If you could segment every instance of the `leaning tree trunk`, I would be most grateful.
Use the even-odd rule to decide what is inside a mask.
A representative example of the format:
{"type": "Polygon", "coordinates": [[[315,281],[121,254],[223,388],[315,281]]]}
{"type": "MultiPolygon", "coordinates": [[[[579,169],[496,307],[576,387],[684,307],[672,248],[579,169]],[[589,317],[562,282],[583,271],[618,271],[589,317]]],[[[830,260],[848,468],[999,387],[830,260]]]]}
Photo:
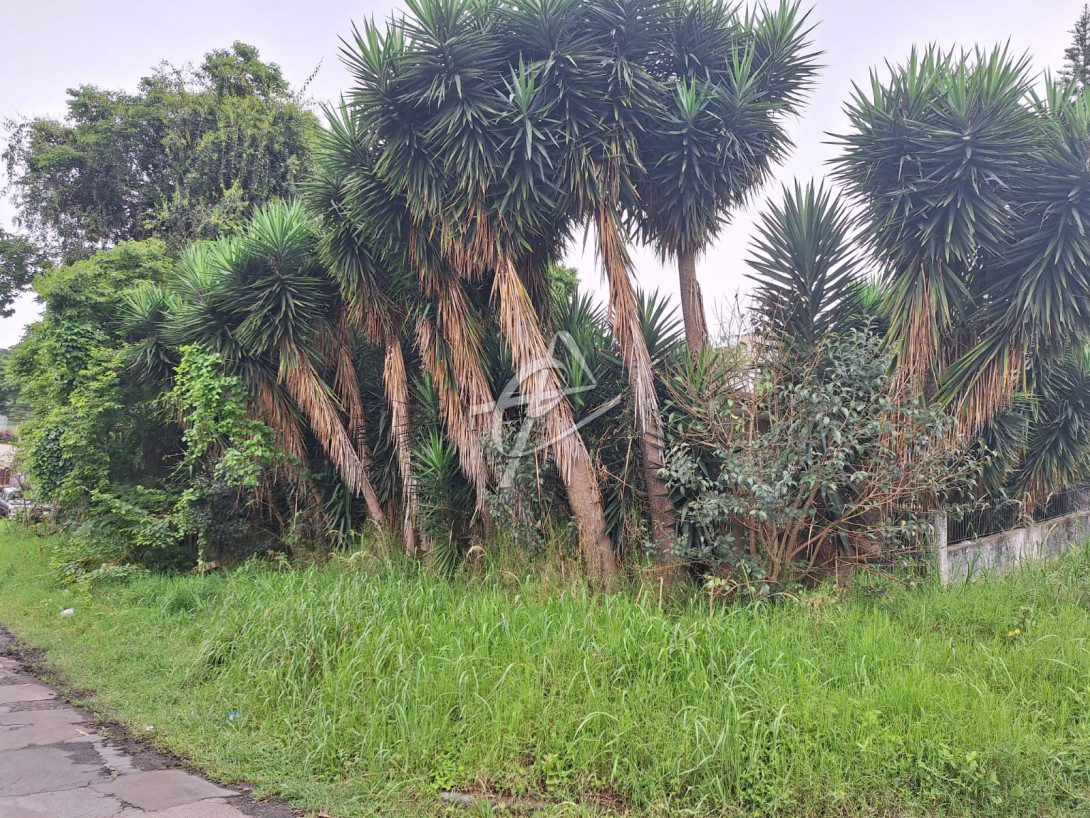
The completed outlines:
{"type": "Polygon", "coordinates": [[[618,570],[609,537],[597,479],[589,453],[575,423],[573,414],[540,329],[537,316],[525,288],[510,259],[502,259],[495,274],[493,293],[499,308],[499,324],[513,357],[519,380],[520,390],[527,399],[529,416],[544,420],[547,439],[552,449],[578,527],[582,552],[591,575],[610,588],[617,579],[618,570]]]}
{"type": "Polygon", "coordinates": [[[660,474],[664,464],[664,439],[651,359],[643,331],[637,300],[632,288],[630,273],[631,263],[616,226],[615,216],[609,212],[600,214],[598,224],[600,254],[605,269],[610,290],[610,304],[614,325],[614,331],[621,349],[633,398],[635,422],[639,436],[645,484],[647,488],[652,540],[656,547],[660,562],[672,574],[676,565],[673,550],[675,520],[666,485],[660,474]]]}
{"type": "MultiPolygon", "coordinates": [[[[412,470],[409,424],[410,401],[407,374],[399,334],[391,329],[385,337],[384,387],[391,414],[391,430],[394,440],[402,482],[403,508],[403,518],[402,523],[405,553],[411,557],[417,554],[416,529],[417,496],[415,476],[412,470]]],[[[422,535],[421,549],[426,553],[430,550],[425,539],[422,535]]]]}
{"type": "Polygon", "coordinates": [[[293,399],[305,415],[317,439],[351,491],[364,497],[372,521],[381,536],[385,534],[385,515],[370,479],[370,456],[366,446],[362,457],[344,425],[340,413],[325,384],[307,356],[298,354],[294,349],[281,350],[281,375],[293,399]]]}
{"type": "Polygon", "coordinates": [[[678,253],[679,281],[680,285],[682,312],[686,338],[690,353],[694,360],[701,355],[708,341],[708,331],[701,290],[696,274],[696,250],[686,250],[678,253]]]}
{"type": "MultiPolygon", "coordinates": [[[[347,410],[349,438],[353,441],[357,455],[370,477],[372,469],[372,459],[370,447],[367,441],[365,411],[355,362],[352,357],[350,339],[346,321],[342,320],[333,333],[321,339],[319,346],[324,347],[321,351],[334,361],[334,389],[342,405],[347,410]]],[[[371,501],[365,491],[364,495],[370,511],[371,501]]],[[[374,503],[379,503],[376,495],[374,503]]]]}

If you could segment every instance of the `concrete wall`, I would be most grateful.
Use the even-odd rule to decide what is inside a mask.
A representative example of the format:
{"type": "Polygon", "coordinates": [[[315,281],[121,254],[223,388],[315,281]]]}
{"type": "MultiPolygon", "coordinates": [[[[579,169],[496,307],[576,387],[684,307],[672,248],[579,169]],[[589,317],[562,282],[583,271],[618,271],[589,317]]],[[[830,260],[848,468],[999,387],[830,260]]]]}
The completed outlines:
{"type": "Polygon", "coordinates": [[[1090,509],[1048,520],[1028,527],[1010,530],[978,539],[946,545],[947,528],[945,515],[939,515],[934,522],[935,540],[938,547],[940,577],[943,583],[969,579],[986,572],[1001,572],[1032,560],[1057,556],[1067,550],[1072,543],[1090,537],[1090,509]]]}

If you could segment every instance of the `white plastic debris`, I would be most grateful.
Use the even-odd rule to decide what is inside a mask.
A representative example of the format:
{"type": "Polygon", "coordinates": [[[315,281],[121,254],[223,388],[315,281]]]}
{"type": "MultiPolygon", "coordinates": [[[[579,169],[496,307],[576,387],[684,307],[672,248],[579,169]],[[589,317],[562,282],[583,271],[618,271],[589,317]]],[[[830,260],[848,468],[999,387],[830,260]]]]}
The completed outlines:
{"type": "Polygon", "coordinates": [[[74,615],[75,612],[73,608],[67,608],[62,611],[59,615],[65,617],[74,615]]]}

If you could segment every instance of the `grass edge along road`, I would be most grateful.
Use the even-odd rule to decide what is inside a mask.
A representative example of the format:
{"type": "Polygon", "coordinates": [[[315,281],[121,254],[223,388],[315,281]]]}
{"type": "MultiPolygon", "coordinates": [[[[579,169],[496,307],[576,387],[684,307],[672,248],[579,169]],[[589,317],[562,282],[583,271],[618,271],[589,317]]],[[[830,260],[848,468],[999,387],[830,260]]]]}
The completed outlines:
{"type": "Polygon", "coordinates": [[[519,581],[496,574],[443,580],[402,565],[368,569],[359,558],[301,570],[254,564],[230,573],[196,576],[143,575],[89,590],[60,587],[47,568],[49,541],[7,525],[0,527],[0,622],[44,655],[73,689],[93,691],[84,704],[179,754],[221,781],[249,780],[257,793],[276,793],[302,807],[339,816],[437,814],[442,789],[513,794],[548,801],[550,815],[600,814],[613,809],[635,815],[923,816],[928,815],[1075,816],[1090,810],[1090,547],[1081,546],[1059,561],[1032,566],[1000,579],[947,589],[883,587],[845,599],[815,594],[801,603],[710,611],[699,598],[663,612],[654,600],[627,594],[598,597],[540,579],[519,581]]]}

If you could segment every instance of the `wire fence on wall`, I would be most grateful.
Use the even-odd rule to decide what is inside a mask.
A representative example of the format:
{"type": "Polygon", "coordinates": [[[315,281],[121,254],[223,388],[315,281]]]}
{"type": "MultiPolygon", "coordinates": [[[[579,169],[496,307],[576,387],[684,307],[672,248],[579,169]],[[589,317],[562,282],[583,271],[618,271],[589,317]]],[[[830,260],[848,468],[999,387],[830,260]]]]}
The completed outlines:
{"type": "Polygon", "coordinates": [[[1042,522],[1072,513],[1090,509],[1090,481],[1062,491],[1053,493],[1031,505],[1020,501],[1006,500],[985,501],[962,513],[949,515],[947,542],[951,544],[987,536],[1009,530],[1042,522]]]}

